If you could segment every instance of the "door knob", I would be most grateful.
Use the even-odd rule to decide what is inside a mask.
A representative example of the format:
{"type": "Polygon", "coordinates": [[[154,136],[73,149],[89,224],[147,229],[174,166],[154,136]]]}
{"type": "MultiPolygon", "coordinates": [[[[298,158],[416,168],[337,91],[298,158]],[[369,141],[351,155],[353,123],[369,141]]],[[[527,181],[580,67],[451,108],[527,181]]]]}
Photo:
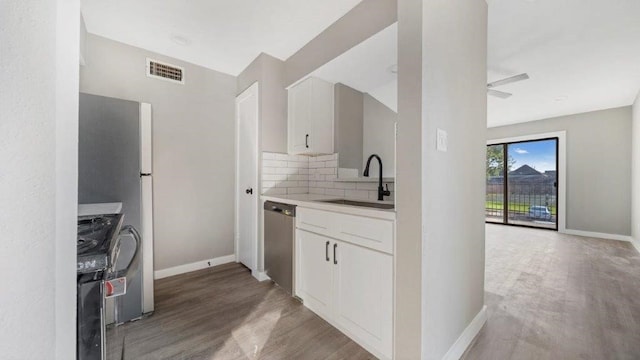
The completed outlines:
{"type": "Polygon", "coordinates": [[[253,189],[251,188],[249,188],[245,190],[246,194],[251,194],[253,193],[253,189]]]}

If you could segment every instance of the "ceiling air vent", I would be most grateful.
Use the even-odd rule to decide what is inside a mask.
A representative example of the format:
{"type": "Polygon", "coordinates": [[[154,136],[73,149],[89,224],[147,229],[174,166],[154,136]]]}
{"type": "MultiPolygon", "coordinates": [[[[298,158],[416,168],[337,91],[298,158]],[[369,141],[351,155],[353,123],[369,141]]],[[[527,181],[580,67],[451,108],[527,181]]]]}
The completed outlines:
{"type": "Polygon", "coordinates": [[[168,81],[181,84],[184,84],[184,68],[174,65],[165,63],[151,59],[147,58],[146,74],[149,77],[168,81]]]}

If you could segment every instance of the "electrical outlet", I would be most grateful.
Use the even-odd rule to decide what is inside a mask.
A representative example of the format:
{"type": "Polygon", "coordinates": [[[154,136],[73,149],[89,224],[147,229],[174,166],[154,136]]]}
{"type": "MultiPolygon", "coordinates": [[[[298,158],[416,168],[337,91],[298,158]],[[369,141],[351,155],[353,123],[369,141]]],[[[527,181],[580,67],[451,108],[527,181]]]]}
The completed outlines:
{"type": "Polygon", "coordinates": [[[447,151],[448,143],[447,133],[446,131],[441,129],[437,129],[437,138],[436,147],[438,151],[445,152],[447,151]]]}

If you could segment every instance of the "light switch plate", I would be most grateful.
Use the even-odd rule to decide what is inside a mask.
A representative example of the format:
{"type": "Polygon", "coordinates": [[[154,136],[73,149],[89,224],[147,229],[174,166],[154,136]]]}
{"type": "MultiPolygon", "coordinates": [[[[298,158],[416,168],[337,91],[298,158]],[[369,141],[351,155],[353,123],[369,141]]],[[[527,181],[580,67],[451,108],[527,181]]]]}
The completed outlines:
{"type": "Polygon", "coordinates": [[[441,129],[437,129],[437,139],[436,146],[438,151],[445,152],[447,151],[448,141],[447,136],[448,136],[446,131],[441,129]]]}

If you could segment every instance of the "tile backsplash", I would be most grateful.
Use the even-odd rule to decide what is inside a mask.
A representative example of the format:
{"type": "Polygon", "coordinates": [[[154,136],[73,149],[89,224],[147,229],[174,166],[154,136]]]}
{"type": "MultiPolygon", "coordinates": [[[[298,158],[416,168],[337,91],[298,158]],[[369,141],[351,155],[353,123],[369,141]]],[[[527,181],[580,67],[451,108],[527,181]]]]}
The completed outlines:
{"type": "MultiPolygon", "coordinates": [[[[359,182],[337,181],[338,167],[338,158],[339,154],[335,154],[313,157],[309,157],[309,193],[314,194],[321,194],[347,198],[373,200],[377,200],[377,192],[378,182],[359,182]]],[[[384,186],[388,186],[392,196],[384,196],[385,201],[394,201],[394,183],[385,183],[384,186]]]]}
{"type": "Polygon", "coordinates": [[[262,157],[262,193],[268,195],[306,194],[309,190],[309,161],[307,156],[293,155],[263,152],[262,157]]]}
{"type": "MultiPolygon", "coordinates": [[[[262,193],[269,195],[281,195],[310,193],[358,199],[377,200],[377,182],[359,182],[337,181],[338,167],[338,154],[310,156],[293,155],[263,152],[262,193]]],[[[395,193],[394,183],[385,183],[391,192],[391,196],[385,197],[387,201],[393,201],[395,193]]]]}

